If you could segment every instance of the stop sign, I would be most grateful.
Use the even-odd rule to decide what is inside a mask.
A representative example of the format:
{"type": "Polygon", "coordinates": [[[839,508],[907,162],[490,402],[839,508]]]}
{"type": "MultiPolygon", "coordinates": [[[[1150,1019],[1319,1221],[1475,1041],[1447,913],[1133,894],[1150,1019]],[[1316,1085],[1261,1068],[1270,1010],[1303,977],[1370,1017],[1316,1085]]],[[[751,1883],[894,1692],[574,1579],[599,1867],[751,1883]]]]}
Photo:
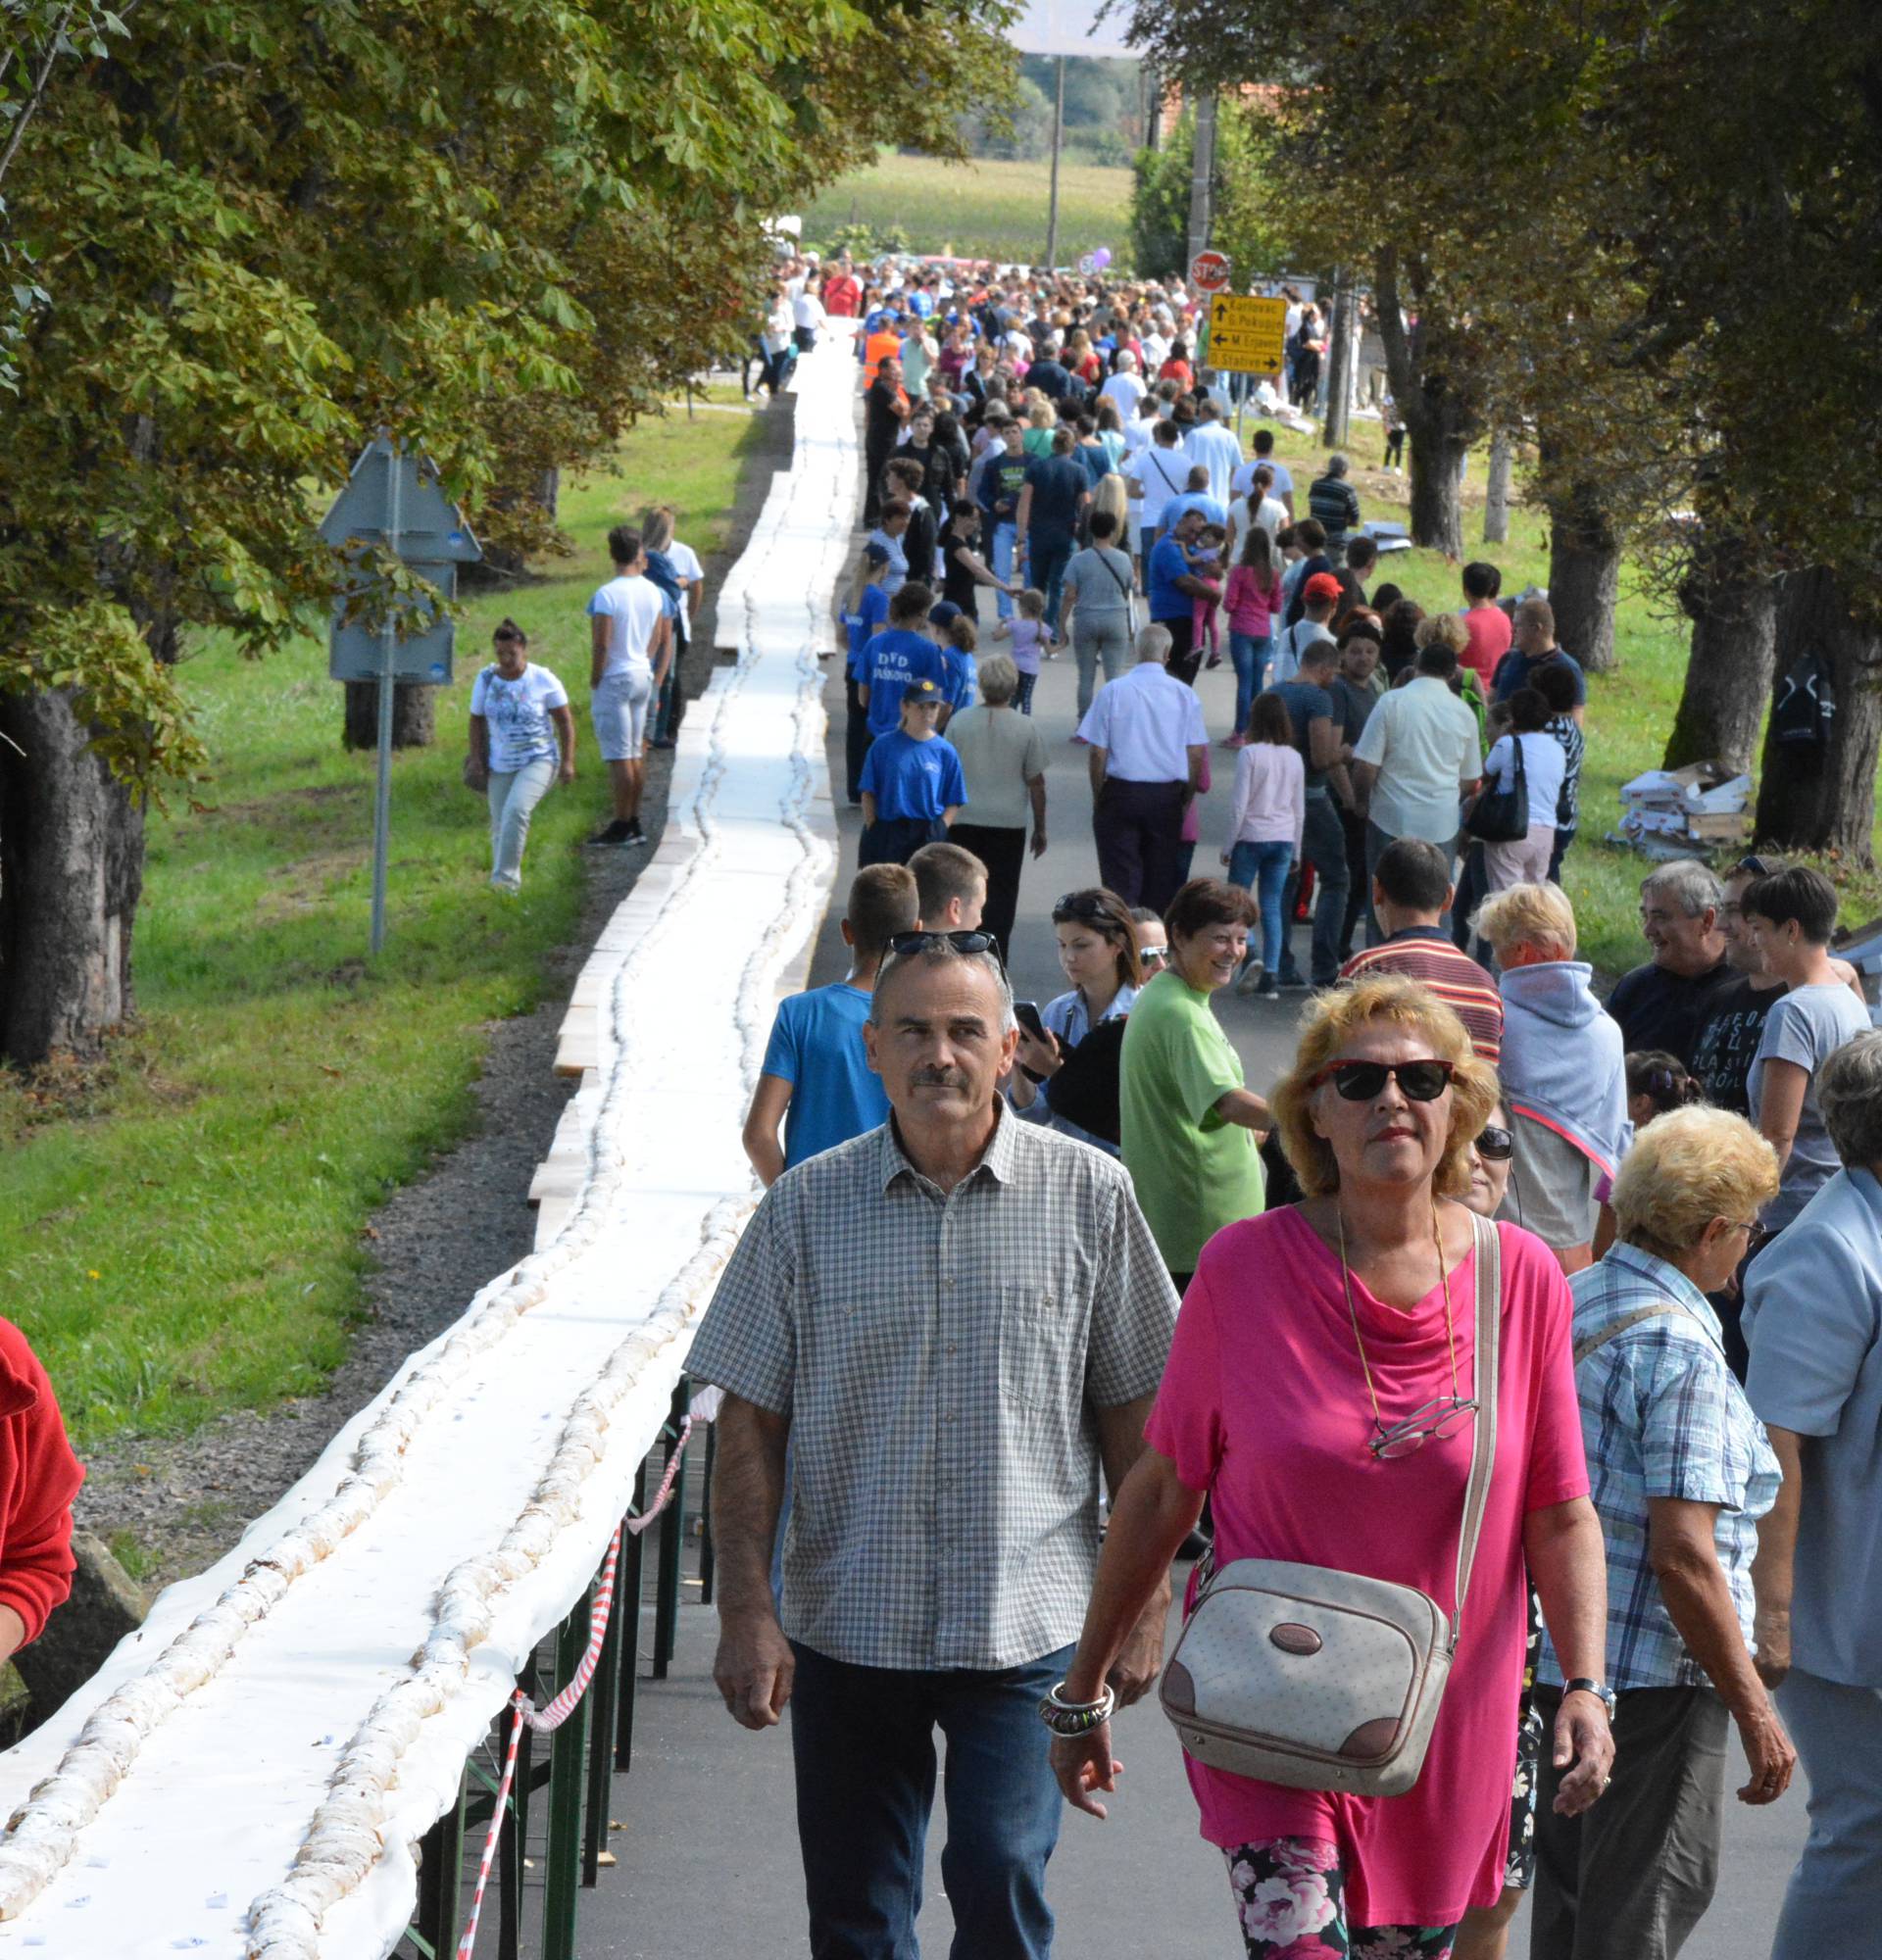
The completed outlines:
{"type": "Polygon", "coordinates": [[[1211,249],[1198,253],[1190,264],[1189,273],[1190,283],[1202,292],[1214,293],[1225,290],[1230,283],[1231,271],[1230,262],[1224,253],[1211,249]]]}

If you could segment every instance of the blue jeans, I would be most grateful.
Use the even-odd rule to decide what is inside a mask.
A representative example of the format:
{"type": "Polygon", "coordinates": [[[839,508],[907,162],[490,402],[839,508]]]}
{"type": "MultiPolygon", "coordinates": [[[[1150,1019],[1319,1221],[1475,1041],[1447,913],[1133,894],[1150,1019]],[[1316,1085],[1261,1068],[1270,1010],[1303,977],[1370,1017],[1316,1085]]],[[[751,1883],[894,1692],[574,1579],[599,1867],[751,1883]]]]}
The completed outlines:
{"type": "MultiPolygon", "coordinates": [[[[1311,981],[1315,988],[1335,985],[1341,963],[1338,950],[1343,929],[1349,879],[1345,831],[1330,790],[1310,790],[1306,796],[1303,858],[1312,867],[1317,885],[1312,929],[1311,981]]],[[[1300,881],[1299,867],[1290,875],[1283,901],[1284,921],[1290,929],[1300,881]]],[[[1284,933],[1282,970],[1283,978],[1299,973],[1287,942],[1292,930],[1284,933]]]]}
{"type": "Polygon", "coordinates": [[[1026,572],[1028,585],[1042,592],[1046,599],[1045,619],[1056,632],[1059,622],[1065,575],[1075,543],[1069,534],[1036,533],[1029,535],[1026,572]]]}
{"type": "Polygon", "coordinates": [[[1254,636],[1231,629],[1229,634],[1230,654],[1237,681],[1234,732],[1246,735],[1254,697],[1265,687],[1272,646],[1271,635],[1254,636]]]}
{"type": "Polygon", "coordinates": [[[489,772],[486,792],[491,831],[492,868],[488,883],[513,894],[520,889],[520,868],[525,842],[534,808],[556,780],[559,761],[538,757],[514,772],[489,772]]]}
{"type": "Polygon", "coordinates": [[[1069,1666],[1073,1647],[1003,1671],[900,1671],[839,1662],[793,1642],[796,1667],[790,1710],[799,1829],[810,1917],[812,1960],[915,1960],[926,1834],[936,1782],[935,1729],[946,1738],[945,1786],[948,1837],[940,1865],[955,1924],[952,1960],[1048,1960],[1054,1924],[1042,1887],[1065,1806],[1051,1770],[1037,1704],[1069,1666]]]}
{"type": "Polygon", "coordinates": [[[1794,1739],[1808,1785],[1809,1835],[1788,1886],[1772,1947],[1772,1960],[1826,1960],[1830,1954],[1860,1951],[1875,1940],[1878,1885],[1882,1885],[1882,1690],[1835,1683],[1794,1668],[1777,1692],[1778,1705],[1794,1739]]]}
{"type": "Polygon", "coordinates": [[[1281,840],[1265,842],[1237,842],[1231,850],[1227,881],[1259,896],[1262,929],[1262,962],[1264,972],[1278,977],[1283,946],[1282,898],[1294,853],[1290,841],[1281,840]]]}
{"type": "Polygon", "coordinates": [[[991,539],[992,567],[1002,582],[1002,587],[996,591],[998,617],[1003,620],[1013,617],[1015,608],[1013,597],[1004,589],[1005,584],[1012,581],[1016,541],[1016,527],[1011,519],[995,521],[991,539]]]}

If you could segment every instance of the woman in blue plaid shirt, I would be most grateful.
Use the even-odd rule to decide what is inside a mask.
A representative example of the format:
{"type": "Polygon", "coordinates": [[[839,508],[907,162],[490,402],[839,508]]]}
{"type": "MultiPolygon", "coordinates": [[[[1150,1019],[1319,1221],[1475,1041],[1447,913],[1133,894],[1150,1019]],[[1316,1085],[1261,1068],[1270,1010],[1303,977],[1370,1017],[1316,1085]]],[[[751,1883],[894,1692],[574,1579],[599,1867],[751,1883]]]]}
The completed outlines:
{"type": "MultiPolygon", "coordinates": [[[[1757,1805],[1776,1801],[1790,1784],[1797,1754],[1754,1663],[1754,1568],[1758,1519],[1771,1509],[1781,1482],[1777,1458],[1726,1361],[1719,1322],[1706,1296],[1725,1287],[1758,1234],[1757,1216],[1778,1188],[1775,1152],[1740,1116],[1698,1106],[1660,1116],[1640,1132],[1611,1192],[1620,1239],[1600,1263],[1572,1277],[1577,1390],[1594,1501],[1602,1519],[1609,1566],[1609,1676],[1616,1694],[1612,1787],[1596,1810],[1566,1818],[1552,1805],[1560,1773],[1542,1763],[1531,1960],[1669,1960],[1707,1910],[1716,1881],[1728,1725],[1735,1723],[1752,1769],[1739,1800],[1757,1805]]],[[[1545,1643],[1536,1695],[1546,1721],[1553,1717],[1562,1678],[1553,1647],[1545,1643]]]]}

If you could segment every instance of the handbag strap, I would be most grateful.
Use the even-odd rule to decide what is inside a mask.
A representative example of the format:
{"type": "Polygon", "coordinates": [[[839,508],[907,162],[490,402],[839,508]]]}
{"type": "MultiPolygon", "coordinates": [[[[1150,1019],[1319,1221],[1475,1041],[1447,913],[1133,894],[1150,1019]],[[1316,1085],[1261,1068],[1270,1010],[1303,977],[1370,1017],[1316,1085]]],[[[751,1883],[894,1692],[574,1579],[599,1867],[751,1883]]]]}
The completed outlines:
{"type": "Polygon", "coordinates": [[[1107,548],[1098,545],[1096,549],[1101,562],[1125,599],[1127,608],[1134,596],[1133,589],[1117,572],[1114,566],[1111,564],[1107,548]]]}
{"type": "Polygon", "coordinates": [[[1639,1309],[1616,1320],[1597,1334],[1575,1345],[1573,1351],[1573,1364],[1578,1367],[1581,1362],[1637,1325],[1654,1318],[1681,1313],[1685,1310],[1673,1301],[1660,1301],[1639,1309]]]}
{"type": "Polygon", "coordinates": [[[1494,1223],[1472,1213],[1475,1242],[1476,1318],[1473,1369],[1477,1407],[1473,1424],[1472,1453],[1459,1551],[1455,1611],[1452,1622],[1452,1644],[1457,1643],[1495,1460],[1500,1372],[1501,1290],[1500,1239],[1494,1223]]]}

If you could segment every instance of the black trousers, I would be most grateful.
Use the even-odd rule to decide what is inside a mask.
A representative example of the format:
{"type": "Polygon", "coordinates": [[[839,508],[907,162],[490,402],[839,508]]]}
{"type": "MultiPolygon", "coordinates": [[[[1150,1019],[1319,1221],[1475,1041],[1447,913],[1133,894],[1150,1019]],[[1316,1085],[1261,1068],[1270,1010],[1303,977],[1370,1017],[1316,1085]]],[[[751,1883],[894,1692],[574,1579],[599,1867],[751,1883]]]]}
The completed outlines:
{"type": "Polygon", "coordinates": [[[1093,826],[1101,882],[1121,897],[1127,906],[1143,905],[1162,914],[1179,887],[1180,833],[1186,784],[1177,782],[1150,783],[1108,778],[1094,805],[1093,826]]]}
{"type": "Polygon", "coordinates": [[[879,436],[867,435],[865,448],[866,477],[864,514],[863,520],[866,527],[873,528],[879,520],[881,500],[881,478],[893,446],[893,434],[879,436]]]}
{"type": "Polygon", "coordinates": [[[970,852],[982,861],[987,871],[987,894],[981,925],[998,939],[1002,962],[1012,968],[1011,939],[1014,928],[1028,833],[1024,827],[991,826],[958,823],[949,831],[949,841],[970,852]]]}
{"type": "Polygon", "coordinates": [[[1530,1942],[1531,1960],[1672,1960],[1710,1903],[1717,1877],[1729,1720],[1724,1704],[1709,1687],[1633,1690],[1620,1692],[1613,1725],[1615,1751],[1611,1786],[1592,1810],[1575,1819],[1557,1816],[1552,1805],[1563,1774],[1553,1767],[1551,1738],[1561,1690],[1540,1685],[1535,1691],[1545,1735],[1536,1812],[1537,1866],[1530,1942]]]}
{"type": "Polygon", "coordinates": [[[1156,622],[1171,634],[1171,646],[1166,668],[1174,677],[1193,687],[1202,661],[1202,651],[1195,647],[1194,622],[1193,613],[1177,617],[1159,618],[1156,622]]]}
{"type": "Polygon", "coordinates": [[[847,711],[846,734],[846,785],[848,801],[853,805],[860,803],[860,775],[872,738],[867,723],[867,710],[859,703],[859,683],[846,675],[845,687],[847,711]]]}

